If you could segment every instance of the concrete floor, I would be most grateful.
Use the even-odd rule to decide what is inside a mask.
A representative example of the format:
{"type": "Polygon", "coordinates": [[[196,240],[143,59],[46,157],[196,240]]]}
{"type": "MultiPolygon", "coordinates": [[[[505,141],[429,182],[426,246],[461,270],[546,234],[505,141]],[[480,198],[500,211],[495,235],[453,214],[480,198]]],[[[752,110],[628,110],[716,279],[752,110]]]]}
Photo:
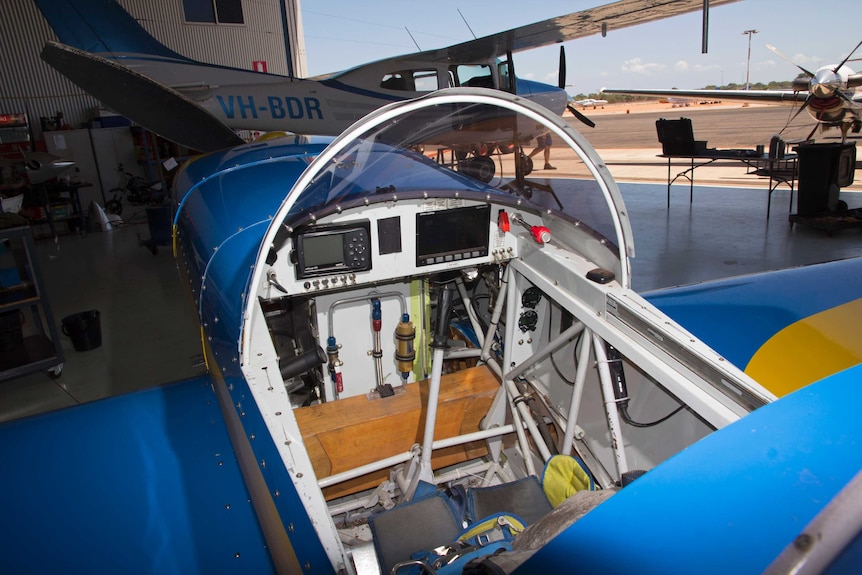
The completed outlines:
{"type": "Polygon", "coordinates": [[[44,371],[0,382],[0,421],[4,421],[145,388],[202,373],[202,368],[194,364],[194,357],[201,354],[199,329],[191,297],[180,281],[175,262],[168,248],[160,248],[157,256],[139,245],[139,237],[149,238],[147,225],[132,225],[106,232],[92,233],[83,238],[74,234],[36,241],[37,258],[53,316],[58,328],[63,318],[74,313],[95,309],[99,310],[102,345],[94,350],[77,352],[68,336],[60,336],[65,359],[61,376],[53,381],[44,371]]]}
{"type": "MultiPolygon", "coordinates": [[[[169,247],[162,247],[156,256],[138,243],[149,236],[147,225],[133,225],[82,237],[71,235],[37,241],[38,260],[56,323],[69,314],[92,309],[100,310],[103,345],[92,351],[76,352],[68,337],[61,336],[66,360],[61,377],[53,381],[43,371],[0,382],[0,422],[153,386],[199,374],[203,370],[198,361],[201,350],[198,325],[192,299],[181,282],[169,247]]],[[[693,204],[688,201],[688,186],[674,186],[670,209],[666,204],[666,184],[622,183],[621,187],[633,224],[637,255],[633,262],[633,287],[640,292],[671,286],[862,255],[862,229],[849,229],[830,235],[804,226],[789,227],[788,216],[789,190],[775,191],[770,219],[766,218],[766,189],[695,186],[693,204]]],[[[850,208],[862,207],[862,193],[841,191],[850,208]]]]}

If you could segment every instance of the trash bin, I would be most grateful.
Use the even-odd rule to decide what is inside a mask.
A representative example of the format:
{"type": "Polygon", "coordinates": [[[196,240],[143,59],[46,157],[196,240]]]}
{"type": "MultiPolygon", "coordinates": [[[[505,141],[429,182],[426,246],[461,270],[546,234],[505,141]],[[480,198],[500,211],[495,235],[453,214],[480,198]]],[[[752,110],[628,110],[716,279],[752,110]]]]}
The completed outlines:
{"type": "Polygon", "coordinates": [[[170,245],[171,241],[171,215],[169,206],[161,206],[157,207],[147,207],[147,219],[151,240],[157,245],[170,245]]]}
{"type": "Polygon", "coordinates": [[[147,220],[150,233],[150,239],[140,242],[142,246],[147,247],[155,255],[158,251],[157,246],[171,245],[172,231],[172,226],[170,206],[149,207],[146,209],[147,215],[147,220]]]}
{"type": "Polygon", "coordinates": [[[62,332],[71,339],[74,347],[76,351],[85,351],[97,348],[101,345],[100,312],[97,310],[90,310],[73,314],[62,319],[62,332]]]}
{"type": "Polygon", "coordinates": [[[835,211],[838,205],[840,188],[853,182],[852,174],[855,169],[855,143],[813,143],[811,144],[800,144],[796,149],[799,161],[797,208],[798,215],[808,217],[821,215],[835,211]]]}

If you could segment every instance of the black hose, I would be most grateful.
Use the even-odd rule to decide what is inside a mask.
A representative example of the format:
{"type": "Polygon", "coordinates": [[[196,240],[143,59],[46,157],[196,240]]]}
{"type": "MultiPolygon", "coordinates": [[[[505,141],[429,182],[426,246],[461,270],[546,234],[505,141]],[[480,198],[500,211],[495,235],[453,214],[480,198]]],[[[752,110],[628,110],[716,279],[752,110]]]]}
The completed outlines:
{"type": "MultiPolygon", "coordinates": [[[[554,352],[549,353],[552,366],[556,373],[563,381],[569,385],[575,385],[575,379],[570,380],[566,378],[557,365],[554,356],[554,352]]],[[[578,345],[581,340],[581,336],[583,335],[583,331],[580,332],[573,349],[573,355],[575,366],[577,366],[577,353],[578,345]]],[[[548,336],[549,340],[552,339],[551,335],[552,313],[553,309],[551,307],[549,311],[548,330],[548,336]]],[[[562,333],[562,321],[561,319],[560,333],[562,333]]]]}
{"type": "Polygon", "coordinates": [[[622,361],[622,357],[618,350],[611,345],[606,343],[607,356],[609,369],[612,379],[613,390],[619,413],[624,422],[634,427],[641,428],[646,428],[655,426],[665,421],[683,409],[682,404],[673,411],[660,419],[650,422],[644,423],[633,420],[629,415],[627,410],[630,399],[628,393],[624,370],[622,361]]]}

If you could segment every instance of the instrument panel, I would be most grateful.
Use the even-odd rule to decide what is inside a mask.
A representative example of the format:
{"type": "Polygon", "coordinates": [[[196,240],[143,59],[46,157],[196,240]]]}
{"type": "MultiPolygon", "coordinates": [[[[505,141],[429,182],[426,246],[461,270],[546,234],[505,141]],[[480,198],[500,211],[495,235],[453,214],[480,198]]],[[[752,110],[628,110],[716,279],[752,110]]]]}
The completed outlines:
{"type": "MultiPolygon", "coordinates": [[[[312,225],[304,226],[293,231],[289,244],[290,258],[279,257],[274,265],[280,284],[289,295],[352,287],[361,284],[386,281],[510,259],[517,252],[518,238],[497,225],[501,212],[508,212],[511,208],[484,202],[454,198],[435,198],[365,206],[331,215],[312,225]],[[288,270],[282,263],[286,260],[290,262],[288,270]]],[[[525,216],[541,224],[536,216],[525,216]]]]}

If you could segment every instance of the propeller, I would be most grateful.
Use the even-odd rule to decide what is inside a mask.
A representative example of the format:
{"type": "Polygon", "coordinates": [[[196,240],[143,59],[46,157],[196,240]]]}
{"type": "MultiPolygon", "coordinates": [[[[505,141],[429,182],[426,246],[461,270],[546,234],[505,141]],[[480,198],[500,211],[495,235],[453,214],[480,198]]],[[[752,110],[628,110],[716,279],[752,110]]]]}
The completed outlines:
{"type": "Polygon", "coordinates": [[[583,123],[592,128],[595,128],[595,123],[586,116],[579,111],[571,104],[567,104],[566,107],[575,117],[583,123]]]}
{"type": "MultiPolygon", "coordinates": [[[[840,91],[841,83],[841,79],[837,71],[843,63],[835,68],[834,70],[822,69],[815,73],[794,62],[777,50],[774,46],[767,44],[768,49],[786,61],[792,64],[809,77],[808,88],[809,96],[796,115],[808,105],[811,97],[822,99],[828,98],[840,91]]],[[[802,86],[794,86],[798,89],[802,86]]]]}
{"type": "Polygon", "coordinates": [[[794,62],[790,59],[777,50],[774,46],[767,44],[766,47],[775,54],[798,68],[810,78],[816,75],[800,65],[794,62]]]}
{"type": "MultiPolygon", "coordinates": [[[[846,135],[846,131],[850,127],[845,110],[849,108],[858,109],[858,103],[844,90],[862,85],[862,74],[856,73],[842,76],[841,69],[862,45],[861,40],[841,62],[832,68],[826,67],[821,68],[814,73],[797,64],[782,54],[773,46],[767,44],[767,48],[780,57],[800,69],[807,77],[807,87],[808,95],[802,105],[789,120],[785,128],[796,119],[802,111],[808,109],[812,116],[818,121],[818,125],[842,125],[842,135],[846,135]]],[[[793,81],[793,87],[795,91],[805,91],[805,83],[800,77],[793,81]]],[[[815,126],[808,138],[812,137],[818,126],[815,126]]],[[[852,121],[854,116],[849,116],[852,121]]]]}
{"type": "Polygon", "coordinates": [[[796,112],[790,119],[787,123],[788,126],[807,108],[809,104],[810,98],[806,98],[806,99],[796,112]]]}
{"type": "Polygon", "coordinates": [[[558,75],[558,87],[561,89],[565,89],[566,77],[566,67],[565,50],[563,45],[561,45],[560,48],[559,66],[558,75]]]}
{"type": "Polygon", "coordinates": [[[837,73],[840,68],[844,65],[859,48],[861,45],[862,47],[862,41],[860,41],[852,51],[847,55],[843,61],[834,68],[833,72],[837,73]]]}
{"type": "MultiPolygon", "coordinates": [[[[565,90],[566,78],[566,67],[565,50],[562,44],[560,48],[559,66],[558,73],[558,86],[561,90],[565,90]]],[[[579,120],[586,125],[592,128],[595,128],[595,123],[582,113],[576,109],[573,105],[567,103],[566,108],[579,120]]]]}

